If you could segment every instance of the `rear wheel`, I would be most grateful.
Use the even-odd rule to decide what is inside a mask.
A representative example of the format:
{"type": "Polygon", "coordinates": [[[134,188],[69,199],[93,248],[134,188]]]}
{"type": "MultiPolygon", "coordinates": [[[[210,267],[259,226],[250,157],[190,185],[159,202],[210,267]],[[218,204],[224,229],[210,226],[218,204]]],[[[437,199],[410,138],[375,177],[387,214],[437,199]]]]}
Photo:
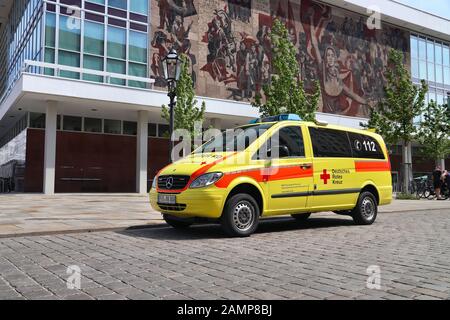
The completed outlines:
{"type": "Polygon", "coordinates": [[[185,229],[189,227],[193,224],[193,221],[190,219],[185,219],[172,216],[167,214],[163,214],[163,217],[167,224],[174,228],[179,229],[185,229]]]}
{"type": "Polygon", "coordinates": [[[377,215],[377,202],[375,196],[371,192],[365,191],[360,194],[356,207],[352,211],[352,216],[355,223],[359,225],[370,225],[374,223],[376,219],[377,215]]]}
{"type": "Polygon", "coordinates": [[[259,207],[253,197],[247,194],[237,194],[227,200],[221,219],[221,224],[223,229],[229,236],[236,237],[247,237],[254,233],[259,223],[260,211],[259,207]]]}
{"type": "Polygon", "coordinates": [[[305,213],[301,214],[295,214],[291,215],[296,221],[301,222],[308,220],[311,215],[311,213],[305,213]]]}

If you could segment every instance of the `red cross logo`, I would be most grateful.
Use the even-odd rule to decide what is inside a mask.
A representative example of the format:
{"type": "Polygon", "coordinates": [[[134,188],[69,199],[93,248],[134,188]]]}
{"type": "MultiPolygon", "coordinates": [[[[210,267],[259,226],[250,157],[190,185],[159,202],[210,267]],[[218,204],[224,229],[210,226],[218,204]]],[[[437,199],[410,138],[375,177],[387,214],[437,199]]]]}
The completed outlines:
{"type": "Polygon", "coordinates": [[[325,170],[324,168],[323,173],[324,174],[320,175],[320,179],[323,180],[325,185],[328,184],[328,181],[331,177],[329,173],[328,175],[326,168],[325,170]]]}

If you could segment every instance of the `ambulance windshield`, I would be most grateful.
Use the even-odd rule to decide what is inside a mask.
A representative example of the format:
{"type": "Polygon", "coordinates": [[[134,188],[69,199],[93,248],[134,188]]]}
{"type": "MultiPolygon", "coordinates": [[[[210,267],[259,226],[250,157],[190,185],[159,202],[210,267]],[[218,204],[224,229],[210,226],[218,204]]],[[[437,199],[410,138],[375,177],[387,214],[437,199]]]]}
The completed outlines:
{"type": "Polygon", "coordinates": [[[237,152],[245,150],[263,134],[274,125],[272,124],[263,123],[263,124],[250,125],[248,126],[231,129],[222,132],[222,134],[215,137],[201,147],[197,149],[194,153],[199,154],[203,153],[222,152],[237,152]]]}

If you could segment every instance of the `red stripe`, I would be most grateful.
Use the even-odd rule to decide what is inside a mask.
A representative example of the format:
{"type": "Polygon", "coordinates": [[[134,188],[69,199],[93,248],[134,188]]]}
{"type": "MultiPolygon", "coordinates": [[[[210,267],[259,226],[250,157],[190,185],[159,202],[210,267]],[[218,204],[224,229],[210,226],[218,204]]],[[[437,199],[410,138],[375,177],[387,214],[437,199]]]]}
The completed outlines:
{"type": "Polygon", "coordinates": [[[355,161],[355,168],[356,172],[372,172],[387,171],[391,171],[390,161],[375,161],[371,162],[363,161],[355,161]]]}
{"type": "Polygon", "coordinates": [[[215,184],[218,188],[227,188],[231,183],[234,179],[241,177],[248,177],[253,179],[257,182],[263,182],[285,180],[301,178],[313,177],[313,168],[305,170],[297,166],[291,166],[289,167],[274,167],[266,169],[263,168],[239,172],[235,172],[227,173],[215,184]]]}

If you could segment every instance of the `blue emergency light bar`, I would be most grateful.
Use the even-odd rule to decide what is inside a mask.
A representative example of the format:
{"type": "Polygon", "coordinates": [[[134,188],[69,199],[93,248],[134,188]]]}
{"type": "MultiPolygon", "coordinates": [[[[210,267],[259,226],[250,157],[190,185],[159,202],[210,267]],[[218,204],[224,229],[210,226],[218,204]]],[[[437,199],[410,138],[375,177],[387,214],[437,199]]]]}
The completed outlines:
{"type": "Polygon", "coordinates": [[[257,119],[250,121],[250,124],[263,123],[271,122],[288,121],[302,121],[301,117],[295,114],[282,114],[280,115],[263,118],[257,119]]]}

